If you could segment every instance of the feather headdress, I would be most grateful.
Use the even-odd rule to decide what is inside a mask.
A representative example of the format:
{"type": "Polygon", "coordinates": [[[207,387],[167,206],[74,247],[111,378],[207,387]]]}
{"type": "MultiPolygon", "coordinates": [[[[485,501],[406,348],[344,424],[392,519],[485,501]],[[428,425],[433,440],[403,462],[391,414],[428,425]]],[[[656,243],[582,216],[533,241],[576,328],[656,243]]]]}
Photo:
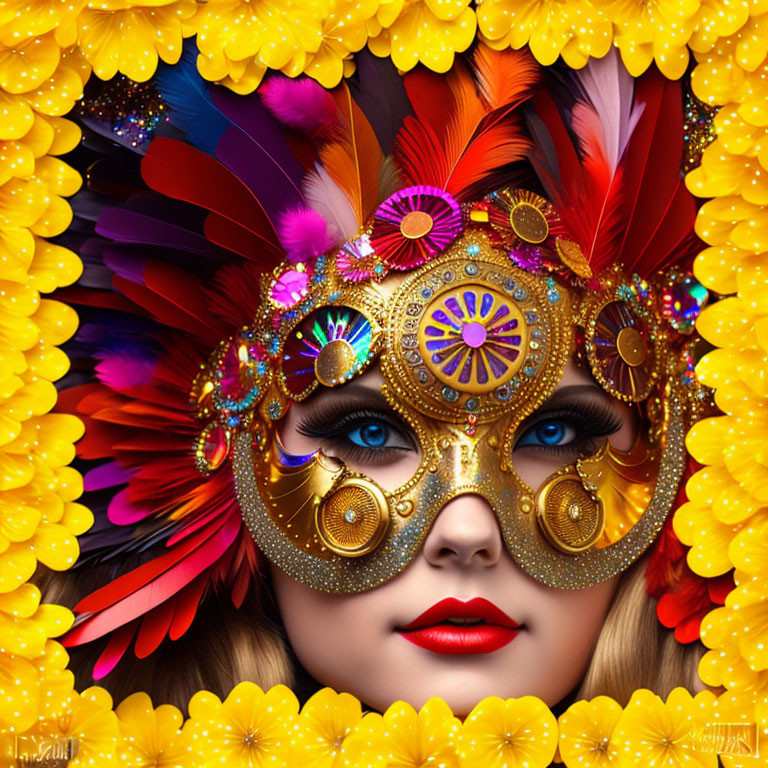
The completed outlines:
{"type": "MultiPolygon", "coordinates": [[[[77,622],[64,641],[69,648],[99,640],[104,644],[93,672],[97,678],[108,674],[132,645],[138,657],[150,655],[165,638],[181,638],[213,591],[227,592],[236,606],[242,604],[263,562],[242,522],[228,470],[200,479],[192,446],[199,428],[188,406],[191,383],[213,345],[252,320],[258,308],[260,276],[271,272],[285,257],[310,264],[325,252],[361,235],[384,199],[408,186],[460,201],[478,200],[498,188],[532,178],[527,157],[595,271],[620,258],[629,270],[654,270],[679,253],[690,236],[694,204],[678,177],[681,128],[679,86],[649,74],[634,85],[613,56],[589,65],[580,75],[577,101],[565,112],[539,84],[542,73],[529,55],[516,51],[495,52],[479,47],[469,68],[460,63],[445,77],[417,69],[402,78],[373,58],[362,57],[357,78],[329,93],[310,81],[271,77],[259,93],[243,98],[202,82],[188,64],[164,71],[158,84],[168,101],[174,126],[187,140],[160,135],[141,158],[122,146],[111,160],[95,158],[82,204],[76,245],[87,259],[83,281],[63,295],[80,308],[83,323],[69,353],[95,367],[95,376],[63,393],[60,404],[86,420],[86,437],[77,448],[86,463],[85,486],[97,523],[81,540],[85,563],[102,571],[97,588],[76,606],[77,622]],[[520,107],[535,93],[525,122],[520,107]],[[107,195],[127,202],[116,207],[107,195]]],[[[228,448],[214,429],[208,436],[214,451],[228,448]]]]}

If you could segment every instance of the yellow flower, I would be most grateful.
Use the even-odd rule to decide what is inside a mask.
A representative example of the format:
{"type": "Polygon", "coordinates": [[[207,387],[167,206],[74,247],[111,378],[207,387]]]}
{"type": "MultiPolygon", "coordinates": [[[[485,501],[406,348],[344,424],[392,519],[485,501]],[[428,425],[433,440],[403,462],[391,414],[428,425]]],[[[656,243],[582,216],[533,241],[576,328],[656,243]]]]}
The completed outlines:
{"type": "Polygon", "coordinates": [[[187,24],[187,31],[197,33],[196,43],[200,52],[198,67],[205,79],[220,82],[239,93],[250,93],[257,87],[268,67],[277,70],[292,66],[301,72],[306,61],[306,54],[317,52],[322,42],[322,24],[320,11],[291,0],[253,3],[248,0],[210,0],[204,4],[199,4],[195,15],[187,24]]]}
{"type": "Polygon", "coordinates": [[[70,628],[74,618],[71,612],[62,606],[48,604],[40,605],[41,595],[40,590],[32,584],[24,584],[9,594],[0,594],[0,652],[18,655],[28,659],[34,659],[43,654],[48,639],[62,634],[70,628]]]}
{"type": "Polygon", "coordinates": [[[162,705],[154,709],[150,698],[146,693],[140,692],[132,695],[123,700],[116,710],[119,722],[122,739],[118,746],[117,755],[121,765],[136,768],[176,768],[184,763],[189,751],[182,739],[181,728],[183,718],[181,713],[177,708],[170,705],[162,705]]]}
{"type": "Polygon", "coordinates": [[[673,519],[673,526],[676,534],[683,543],[691,547],[687,555],[687,563],[695,573],[708,577],[718,576],[728,572],[733,567],[729,556],[729,546],[740,526],[732,526],[724,525],[716,519],[710,507],[702,507],[689,503],[680,507],[676,512],[673,519]]]}
{"type": "Polygon", "coordinates": [[[72,739],[77,742],[76,758],[69,763],[69,768],[81,768],[88,765],[114,765],[115,749],[119,733],[117,717],[113,711],[111,697],[102,688],[92,687],[79,694],[73,691],[66,712],[54,719],[41,720],[28,733],[57,738],[61,740],[72,739]]]}
{"type": "Polygon", "coordinates": [[[634,692],[630,701],[620,717],[614,731],[614,741],[618,750],[620,768],[634,768],[639,765],[661,768],[676,768],[682,764],[694,768],[717,768],[717,755],[694,751],[691,744],[691,728],[693,713],[692,697],[684,688],[676,688],[669,694],[666,703],[650,691],[643,689],[634,692]]]}
{"type": "Polygon", "coordinates": [[[10,47],[0,47],[0,87],[7,92],[15,94],[23,93],[36,89],[49,79],[56,70],[60,60],[61,50],[52,31],[44,35],[19,41],[10,47]]]}
{"type": "Polygon", "coordinates": [[[26,94],[26,98],[35,111],[47,116],[60,116],[70,112],[73,108],[77,99],[81,97],[84,86],[90,76],[91,70],[90,65],[79,48],[71,48],[62,52],[61,61],[53,76],[38,88],[26,94]]]}
{"type": "Polygon", "coordinates": [[[35,665],[30,661],[21,657],[6,653],[0,653],[0,731],[11,729],[23,731],[31,727],[38,719],[38,710],[40,703],[40,683],[35,665]]]}
{"type": "Polygon", "coordinates": [[[599,58],[607,54],[611,43],[611,25],[609,19],[602,11],[585,0],[487,0],[478,7],[478,24],[484,40],[490,46],[499,49],[510,47],[517,49],[529,44],[531,52],[540,63],[551,66],[561,54],[569,67],[578,68],[584,66],[590,56],[599,58]]]}
{"type": "Polygon", "coordinates": [[[174,64],[179,60],[182,49],[182,23],[191,17],[196,7],[194,0],[103,0],[91,3],[78,17],[79,45],[97,75],[103,79],[109,79],[119,71],[135,81],[144,82],[154,74],[159,58],[168,63],[174,64]]]}
{"type": "Polygon", "coordinates": [[[397,68],[403,71],[408,71],[420,62],[436,72],[447,72],[453,64],[455,53],[466,50],[474,40],[476,28],[475,12],[469,7],[469,0],[383,0],[375,23],[370,25],[374,35],[369,41],[369,47],[374,54],[381,57],[390,57],[397,68]]]}
{"type": "Polygon", "coordinates": [[[190,718],[185,725],[184,730],[194,752],[203,765],[226,765],[230,768],[256,768],[261,766],[286,764],[289,758],[294,724],[298,711],[298,700],[286,686],[278,685],[265,692],[252,682],[243,682],[235,687],[223,703],[212,693],[201,691],[193,696],[189,704],[190,718]]]}
{"type": "Polygon", "coordinates": [[[734,537],[729,549],[729,554],[735,568],[751,575],[768,574],[768,514],[764,512],[758,515],[734,537]]]}
{"type": "Polygon", "coordinates": [[[368,39],[366,24],[376,13],[379,7],[379,0],[334,0],[330,8],[324,14],[322,20],[322,41],[316,53],[310,54],[302,64],[301,69],[297,71],[286,70],[286,74],[298,74],[302,71],[317,80],[326,88],[331,88],[337,85],[343,76],[351,74],[354,69],[353,54],[364,47],[368,39]]]}
{"type": "Polygon", "coordinates": [[[35,660],[41,692],[39,708],[39,717],[44,720],[54,720],[64,715],[67,711],[73,694],[74,682],[74,674],[66,668],[70,658],[59,642],[48,640],[42,655],[35,660]]]}
{"type": "Polygon", "coordinates": [[[305,768],[341,768],[344,759],[342,751],[347,737],[361,720],[361,704],[355,697],[345,693],[337,693],[329,688],[324,688],[313,695],[306,703],[302,709],[298,724],[294,759],[299,759],[305,768]]]}
{"type": "Polygon", "coordinates": [[[701,5],[700,0],[652,0],[646,3],[639,3],[634,0],[619,0],[603,5],[615,28],[615,40],[628,71],[635,77],[642,74],[653,60],[665,76],[672,79],[678,78],[684,73],[688,63],[687,43],[695,28],[695,18],[701,5]]]}
{"type": "Polygon", "coordinates": [[[579,701],[569,707],[567,711],[561,715],[558,721],[559,731],[559,752],[561,759],[568,768],[579,766],[586,768],[601,768],[617,764],[617,749],[612,740],[612,734],[622,710],[617,702],[607,696],[600,696],[588,701],[579,701]]]}
{"type": "Polygon", "coordinates": [[[753,670],[763,670],[768,668],[768,590],[768,572],[758,576],[746,577],[740,573],[740,583],[726,596],[726,607],[734,611],[744,626],[744,631],[738,635],[738,644],[739,652],[753,670]]]}
{"type": "Polygon", "coordinates": [[[490,697],[480,702],[466,718],[459,737],[458,751],[462,766],[472,766],[481,765],[485,768],[545,768],[553,758],[557,744],[557,723],[551,712],[541,700],[531,696],[505,700],[498,697],[490,697]]]}
{"type": "Polygon", "coordinates": [[[53,31],[58,44],[64,48],[75,44],[77,37],[76,17],[87,0],[35,0],[34,12],[30,12],[30,0],[5,0],[0,10],[0,40],[2,44],[10,46],[15,42],[31,37],[38,36],[53,31]]]}
{"type": "Polygon", "coordinates": [[[371,714],[366,716],[355,731],[344,743],[344,763],[349,765],[388,768],[419,768],[426,765],[444,768],[458,768],[459,764],[455,746],[456,735],[460,726],[459,720],[453,716],[447,704],[442,699],[432,698],[417,712],[406,702],[394,702],[383,715],[371,714]]]}

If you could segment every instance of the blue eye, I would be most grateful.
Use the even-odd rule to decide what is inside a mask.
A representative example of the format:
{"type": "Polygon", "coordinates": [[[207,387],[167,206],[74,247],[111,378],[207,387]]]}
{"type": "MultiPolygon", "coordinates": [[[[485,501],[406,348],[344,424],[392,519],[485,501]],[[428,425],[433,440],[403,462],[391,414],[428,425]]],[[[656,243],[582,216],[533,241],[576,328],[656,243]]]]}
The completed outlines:
{"type": "Polygon", "coordinates": [[[517,443],[517,447],[524,446],[542,446],[551,447],[564,445],[572,442],[575,436],[575,429],[567,422],[559,420],[545,420],[534,425],[527,430],[517,443]]]}
{"type": "Polygon", "coordinates": [[[390,430],[386,425],[380,422],[371,422],[347,432],[347,438],[354,444],[366,448],[380,448],[386,445],[390,436],[390,430]]]}

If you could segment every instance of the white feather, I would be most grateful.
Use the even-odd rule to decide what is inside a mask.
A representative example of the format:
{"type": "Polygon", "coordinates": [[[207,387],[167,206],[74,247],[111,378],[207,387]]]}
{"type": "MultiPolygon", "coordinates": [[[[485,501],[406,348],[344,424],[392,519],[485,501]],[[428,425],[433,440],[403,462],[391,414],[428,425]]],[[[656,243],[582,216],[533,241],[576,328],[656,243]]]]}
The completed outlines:
{"type": "Polygon", "coordinates": [[[573,112],[573,126],[577,133],[583,136],[582,129],[586,129],[588,123],[595,125],[595,120],[599,121],[604,156],[612,171],[616,170],[644,108],[644,104],[638,104],[633,107],[633,79],[626,70],[615,49],[611,49],[607,55],[601,59],[591,59],[587,65],[576,74],[584,94],[591,104],[592,108],[583,103],[577,104],[573,112]]]}
{"type": "Polygon", "coordinates": [[[357,236],[359,226],[353,209],[340,187],[333,180],[327,172],[320,164],[316,162],[315,169],[309,172],[302,182],[302,190],[308,205],[324,217],[328,225],[329,233],[338,245],[357,236]]]}

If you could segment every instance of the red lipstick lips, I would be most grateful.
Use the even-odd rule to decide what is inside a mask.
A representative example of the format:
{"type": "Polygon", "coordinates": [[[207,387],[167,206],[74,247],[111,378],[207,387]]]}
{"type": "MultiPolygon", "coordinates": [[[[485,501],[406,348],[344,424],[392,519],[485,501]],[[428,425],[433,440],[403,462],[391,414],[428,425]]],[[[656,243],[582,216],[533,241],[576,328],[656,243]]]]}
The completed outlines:
{"type": "Polygon", "coordinates": [[[424,649],[441,654],[476,654],[493,652],[505,646],[517,636],[520,626],[490,601],[478,598],[463,602],[455,598],[446,598],[430,608],[405,627],[398,630],[404,638],[424,649]]]}

